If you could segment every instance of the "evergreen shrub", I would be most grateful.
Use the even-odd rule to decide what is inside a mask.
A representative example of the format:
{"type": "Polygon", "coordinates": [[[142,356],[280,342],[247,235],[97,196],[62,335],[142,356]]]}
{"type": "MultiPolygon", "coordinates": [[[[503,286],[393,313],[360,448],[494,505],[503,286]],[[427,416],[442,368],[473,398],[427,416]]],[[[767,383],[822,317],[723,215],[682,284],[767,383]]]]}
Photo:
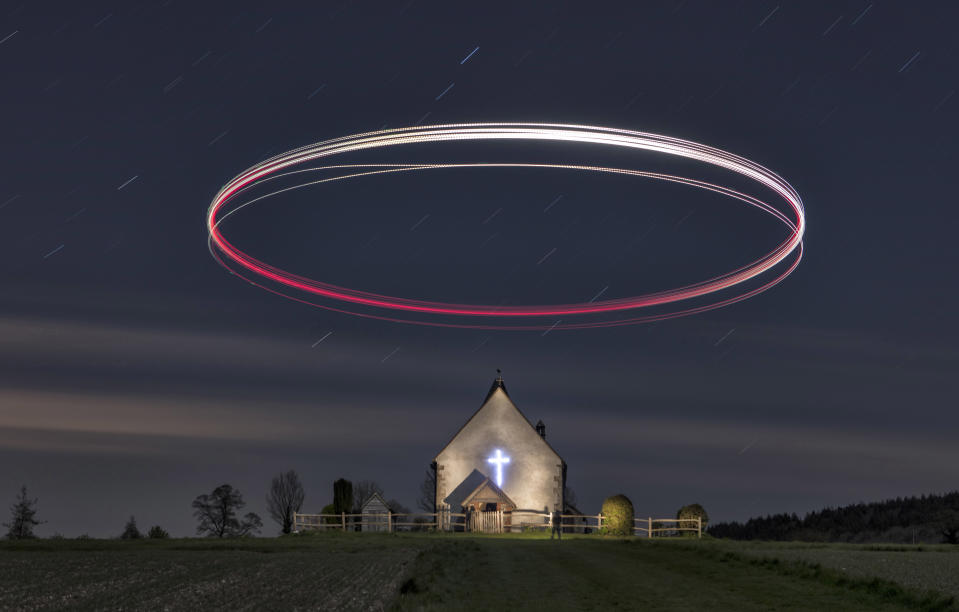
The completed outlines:
{"type": "Polygon", "coordinates": [[[604,524],[601,533],[605,535],[630,536],[634,534],[634,510],[632,502],[624,495],[620,494],[609,497],[605,500],[602,506],[602,513],[604,520],[604,524]]]}

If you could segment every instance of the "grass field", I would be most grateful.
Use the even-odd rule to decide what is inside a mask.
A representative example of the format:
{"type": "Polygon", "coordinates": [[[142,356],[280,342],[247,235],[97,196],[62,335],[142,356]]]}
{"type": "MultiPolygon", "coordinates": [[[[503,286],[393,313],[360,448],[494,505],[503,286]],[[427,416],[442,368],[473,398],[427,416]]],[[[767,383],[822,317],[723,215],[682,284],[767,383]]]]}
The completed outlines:
{"type": "Polygon", "coordinates": [[[492,610],[506,606],[529,610],[654,609],[677,610],[956,610],[959,549],[936,548],[750,543],[703,540],[660,541],[605,539],[593,536],[551,541],[541,536],[493,536],[333,533],[302,537],[221,541],[193,539],[157,541],[75,540],[45,540],[0,543],[0,610],[102,609],[187,609],[492,610]]]}
{"type": "Polygon", "coordinates": [[[884,544],[868,545],[851,545],[817,544],[794,542],[785,543],[717,541],[712,545],[756,558],[763,557],[808,564],[817,564],[853,578],[868,579],[875,577],[888,580],[919,591],[937,591],[959,600],[959,547],[943,545],[906,546],[884,544]]]}

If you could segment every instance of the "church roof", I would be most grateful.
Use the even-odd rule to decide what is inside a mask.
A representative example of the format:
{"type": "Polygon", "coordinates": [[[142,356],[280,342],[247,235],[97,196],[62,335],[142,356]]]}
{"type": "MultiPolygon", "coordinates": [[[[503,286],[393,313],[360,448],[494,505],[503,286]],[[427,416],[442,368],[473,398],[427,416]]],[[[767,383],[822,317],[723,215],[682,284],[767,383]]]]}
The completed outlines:
{"type": "Polygon", "coordinates": [[[440,456],[469,424],[487,405],[498,391],[501,391],[509,405],[521,416],[526,423],[536,434],[539,439],[565,464],[565,462],[556,450],[548,443],[544,437],[541,437],[529,420],[519,409],[511,399],[508,394],[502,376],[497,376],[493,383],[482,404],[473,414],[457,431],[447,443],[437,454],[434,458],[434,462],[440,456]]]}
{"type": "Polygon", "coordinates": [[[509,397],[508,393],[506,389],[504,380],[503,380],[502,376],[497,376],[490,388],[486,396],[483,401],[483,405],[487,404],[486,403],[496,391],[498,389],[502,389],[503,392],[509,397]]]}
{"type": "Polygon", "coordinates": [[[389,505],[379,492],[374,491],[361,506],[361,512],[365,512],[366,508],[371,505],[377,502],[382,506],[389,509],[389,505]]]}
{"type": "Polygon", "coordinates": [[[496,498],[507,503],[515,509],[516,505],[509,496],[488,477],[483,482],[464,499],[460,504],[464,507],[481,493],[485,490],[489,490],[496,498]]]}

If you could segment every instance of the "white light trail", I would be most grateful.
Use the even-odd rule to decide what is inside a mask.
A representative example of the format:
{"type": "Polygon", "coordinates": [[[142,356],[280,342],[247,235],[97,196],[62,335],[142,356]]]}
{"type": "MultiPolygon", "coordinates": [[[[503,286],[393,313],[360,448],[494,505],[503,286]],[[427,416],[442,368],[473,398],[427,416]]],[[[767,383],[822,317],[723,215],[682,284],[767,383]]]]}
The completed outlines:
{"type": "Polygon", "coordinates": [[[463,65],[467,61],[478,51],[480,47],[478,45],[474,50],[469,53],[462,61],[461,59],[460,65],[463,65]]]}
{"type": "Polygon", "coordinates": [[[435,101],[438,101],[447,93],[454,87],[455,83],[456,82],[452,83],[435,98],[435,101]]]}
{"type": "Polygon", "coordinates": [[[329,331],[312,345],[311,344],[311,348],[314,348],[328,338],[333,332],[329,331]]]}
{"type": "MultiPolygon", "coordinates": [[[[806,221],[801,198],[792,186],[776,173],[738,155],[687,140],[643,132],[586,125],[501,123],[483,123],[417,126],[382,130],[332,139],[284,153],[256,165],[231,180],[216,195],[207,213],[211,253],[223,263],[229,262],[268,281],[315,296],[363,306],[424,314],[485,317],[564,317],[618,312],[668,305],[729,289],[771,271],[791,257],[785,271],[759,288],[750,289],[708,305],[675,309],[669,313],[609,321],[564,324],[560,329],[622,325],[691,314],[735,303],[769,289],[790,274],[801,260],[806,221]],[[497,306],[444,303],[380,295],[300,277],[253,258],[230,243],[219,228],[224,219],[251,204],[282,193],[324,183],[358,177],[449,168],[506,168],[562,169],[641,177],[691,186],[734,198],[775,217],[789,229],[789,236],[772,251],[743,267],[690,285],[650,294],[576,304],[517,306],[497,306]],[[753,196],[731,188],[687,177],[624,168],[552,163],[458,163],[335,164],[295,169],[302,165],[353,152],[417,143],[496,140],[505,141],[536,141],[600,145],[644,151],[689,159],[735,172],[771,190],[789,206],[788,214],[753,196]],[[347,174],[319,179],[276,190],[239,204],[233,201],[237,195],[267,181],[300,173],[326,171],[334,169],[347,170],[347,174]]],[[[549,326],[542,323],[514,328],[543,330],[549,326]]],[[[409,322],[413,321],[353,312],[362,316],[409,322]]],[[[340,310],[308,300],[299,300],[333,310],[340,310]]],[[[456,327],[460,324],[424,323],[456,327]]],[[[497,327],[493,325],[465,325],[469,327],[497,327]]],[[[262,285],[240,274],[251,283],[262,285]]]]}
{"type": "Polygon", "coordinates": [[[119,191],[121,190],[125,187],[130,184],[138,178],[138,175],[135,175],[129,179],[122,184],[116,189],[119,191]]]}

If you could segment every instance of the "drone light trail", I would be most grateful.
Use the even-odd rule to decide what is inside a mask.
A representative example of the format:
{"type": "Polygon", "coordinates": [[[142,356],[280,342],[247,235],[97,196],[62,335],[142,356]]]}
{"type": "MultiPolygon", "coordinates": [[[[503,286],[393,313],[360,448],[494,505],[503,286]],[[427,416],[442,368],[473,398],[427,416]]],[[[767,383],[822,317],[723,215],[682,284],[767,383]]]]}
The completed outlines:
{"type": "Polygon", "coordinates": [[[703,144],[661,135],[605,127],[553,124],[486,123],[421,126],[377,131],[338,138],[296,149],[257,164],[232,179],[216,194],[208,210],[207,225],[211,253],[223,266],[255,285],[297,301],[336,311],[384,320],[448,327],[533,330],[574,329],[627,325],[689,315],[733,304],[762,292],[781,282],[799,265],[806,222],[802,200],[794,188],[775,173],[747,159],[703,144]],[[250,256],[227,240],[220,228],[222,221],[251,204],[291,190],[361,176],[454,168],[546,168],[632,176],[681,184],[731,197],[774,217],[788,228],[788,235],[775,249],[746,265],[703,281],[671,289],[629,297],[567,304],[504,306],[439,302],[384,295],[343,287],[293,274],[250,256]],[[330,158],[352,152],[416,143],[493,140],[582,143],[645,151],[694,160],[740,174],[772,191],[786,205],[784,211],[751,195],[724,186],[691,178],[636,169],[553,163],[458,163],[326,164],[330,158]],[[308,181],[239,203],[235,201],[241,193],[279,177],[333,169],[347,172],[337,176],[308,181]],[[705,304],[691,305],[693,299],[707,300],[705,304]],[[325,165],[297,168],[317,161],[325,165]],[[562,325],[555,323],[562,316],[562,325]]]}

